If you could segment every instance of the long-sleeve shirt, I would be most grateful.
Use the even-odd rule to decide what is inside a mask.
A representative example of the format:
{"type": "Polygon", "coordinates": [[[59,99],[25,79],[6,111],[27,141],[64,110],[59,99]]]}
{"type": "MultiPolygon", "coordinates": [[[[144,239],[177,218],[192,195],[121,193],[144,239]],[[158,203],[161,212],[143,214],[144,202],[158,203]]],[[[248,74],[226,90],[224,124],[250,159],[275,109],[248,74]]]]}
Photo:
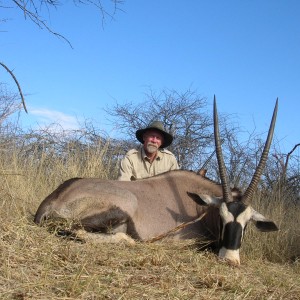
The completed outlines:
{"type": "Polygon", "coordinates": [[[172,170],[180,169],[179,168],[177,161],[173,153],[165,149],[159,149],[157,155],[152,163],[146,155],[143,147],[140,147],[138,150],[134,149],[128,151],[122,160],[120,164],[119,175],[118,180],[128,181],[138,179],[150,177],[172,170]]]}

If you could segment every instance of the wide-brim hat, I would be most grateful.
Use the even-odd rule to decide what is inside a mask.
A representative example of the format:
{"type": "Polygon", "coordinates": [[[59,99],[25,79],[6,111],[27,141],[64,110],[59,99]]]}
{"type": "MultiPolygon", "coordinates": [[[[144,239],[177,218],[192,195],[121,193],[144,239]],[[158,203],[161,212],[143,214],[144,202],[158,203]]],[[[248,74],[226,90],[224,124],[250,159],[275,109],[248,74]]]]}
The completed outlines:
{"type": "Polygon", "coordinates": [[[136,133],[136,137],[140,143],[144,144],[143,136],[146,131],[151,130],[155,130],[159,132],[163,135],[163,142],[160,148],[165,148],[169,146],[172,142],[173,140],[173,136],[167,132],[166,131],[161,121],[154,121],[150,123],[146,128],[137,130],[136,133]]]}

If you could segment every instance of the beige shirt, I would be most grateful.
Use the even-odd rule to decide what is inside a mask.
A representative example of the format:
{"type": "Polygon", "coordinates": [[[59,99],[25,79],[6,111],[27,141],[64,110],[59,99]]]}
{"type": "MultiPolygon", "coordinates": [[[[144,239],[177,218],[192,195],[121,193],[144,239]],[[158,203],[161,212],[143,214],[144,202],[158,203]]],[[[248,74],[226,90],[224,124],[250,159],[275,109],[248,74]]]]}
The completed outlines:
{"type": "Polygon", "coordinates": [[[137,150],[133,149],[127,152],[125,156],[122,160],[120,165],[119,174],[118,180],[127,181],[144,178],[150,177],[172,170],[179,169],[177,161],[173,153],[165,149],[159,149],[156,157],[152,163],[150,163],[149,159],[146,155],[143,147],[141,147],[137,150]]]}

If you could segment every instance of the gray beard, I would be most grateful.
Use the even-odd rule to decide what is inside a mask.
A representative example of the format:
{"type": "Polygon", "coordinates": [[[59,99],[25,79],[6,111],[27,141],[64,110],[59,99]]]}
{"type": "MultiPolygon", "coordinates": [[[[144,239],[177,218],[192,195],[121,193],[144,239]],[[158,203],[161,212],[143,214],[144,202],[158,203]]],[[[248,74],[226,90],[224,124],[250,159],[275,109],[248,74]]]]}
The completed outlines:
{"type": "Polygon", "coordinates": [[[156,152],[158,149],[158,147],[156,145],[152,144],[148,144],[146,148],[148,152],[152,154],[156,152]]]}

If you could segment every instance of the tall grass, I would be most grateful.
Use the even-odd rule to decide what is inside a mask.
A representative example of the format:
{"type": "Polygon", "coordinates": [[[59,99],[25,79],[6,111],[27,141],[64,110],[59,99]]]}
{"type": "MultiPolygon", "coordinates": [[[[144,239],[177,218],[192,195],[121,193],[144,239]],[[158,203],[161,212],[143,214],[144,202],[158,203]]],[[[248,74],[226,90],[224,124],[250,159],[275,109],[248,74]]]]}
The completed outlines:
{"type": "Polygon", "coordinates": [[[251,224],[246,231],[245,240],[243,244],[243,251],[245,255],[254,259],[261,259],[265,258],[271,261],[283,263],[295,260],[300,259],[300,207],[295,204],[283,194],[279,191],[274,191],[266,194],[257,192],[253,200],[252,206],[258,211],[264,215],[269,219],[274,221],[279,228],[279,232],[269,232],[271,233],[260,232],[251,224]]]}
{"type": "Polygon", "coordinates": [[[177,242],[139,243],[135,245],[119,244],[111,245],[83,244],[58,238],[43,228],[36,226],[33,222],[33,215],[41,201],[46,196],[63,181],[72,177],[89,177],[116,178],[118,165],[116,160],[108,154],[109,141],[92,148],[82,149],[72,146],[63,156],[49,150],[43,151],[39,148],[32,148],[30,155],[23,156],[18,147],[0,155],[1,178],[0,203],[0,291],[1,299],[299,299],[300,291],[299,285],[300,263],[297,259],[299,255],[299,207],[286,205],[284,196],[276,192],[265,197],[257,193],[253,205],[255,209],[269,217],[278,224],[280,231],[273,233],[258,233],[252,224],[248,227],[241,253],[242,267],[234,268],[218,261],[215,255],[207,252],[199,252],[193,247],[191,242],[177,242]]]}

